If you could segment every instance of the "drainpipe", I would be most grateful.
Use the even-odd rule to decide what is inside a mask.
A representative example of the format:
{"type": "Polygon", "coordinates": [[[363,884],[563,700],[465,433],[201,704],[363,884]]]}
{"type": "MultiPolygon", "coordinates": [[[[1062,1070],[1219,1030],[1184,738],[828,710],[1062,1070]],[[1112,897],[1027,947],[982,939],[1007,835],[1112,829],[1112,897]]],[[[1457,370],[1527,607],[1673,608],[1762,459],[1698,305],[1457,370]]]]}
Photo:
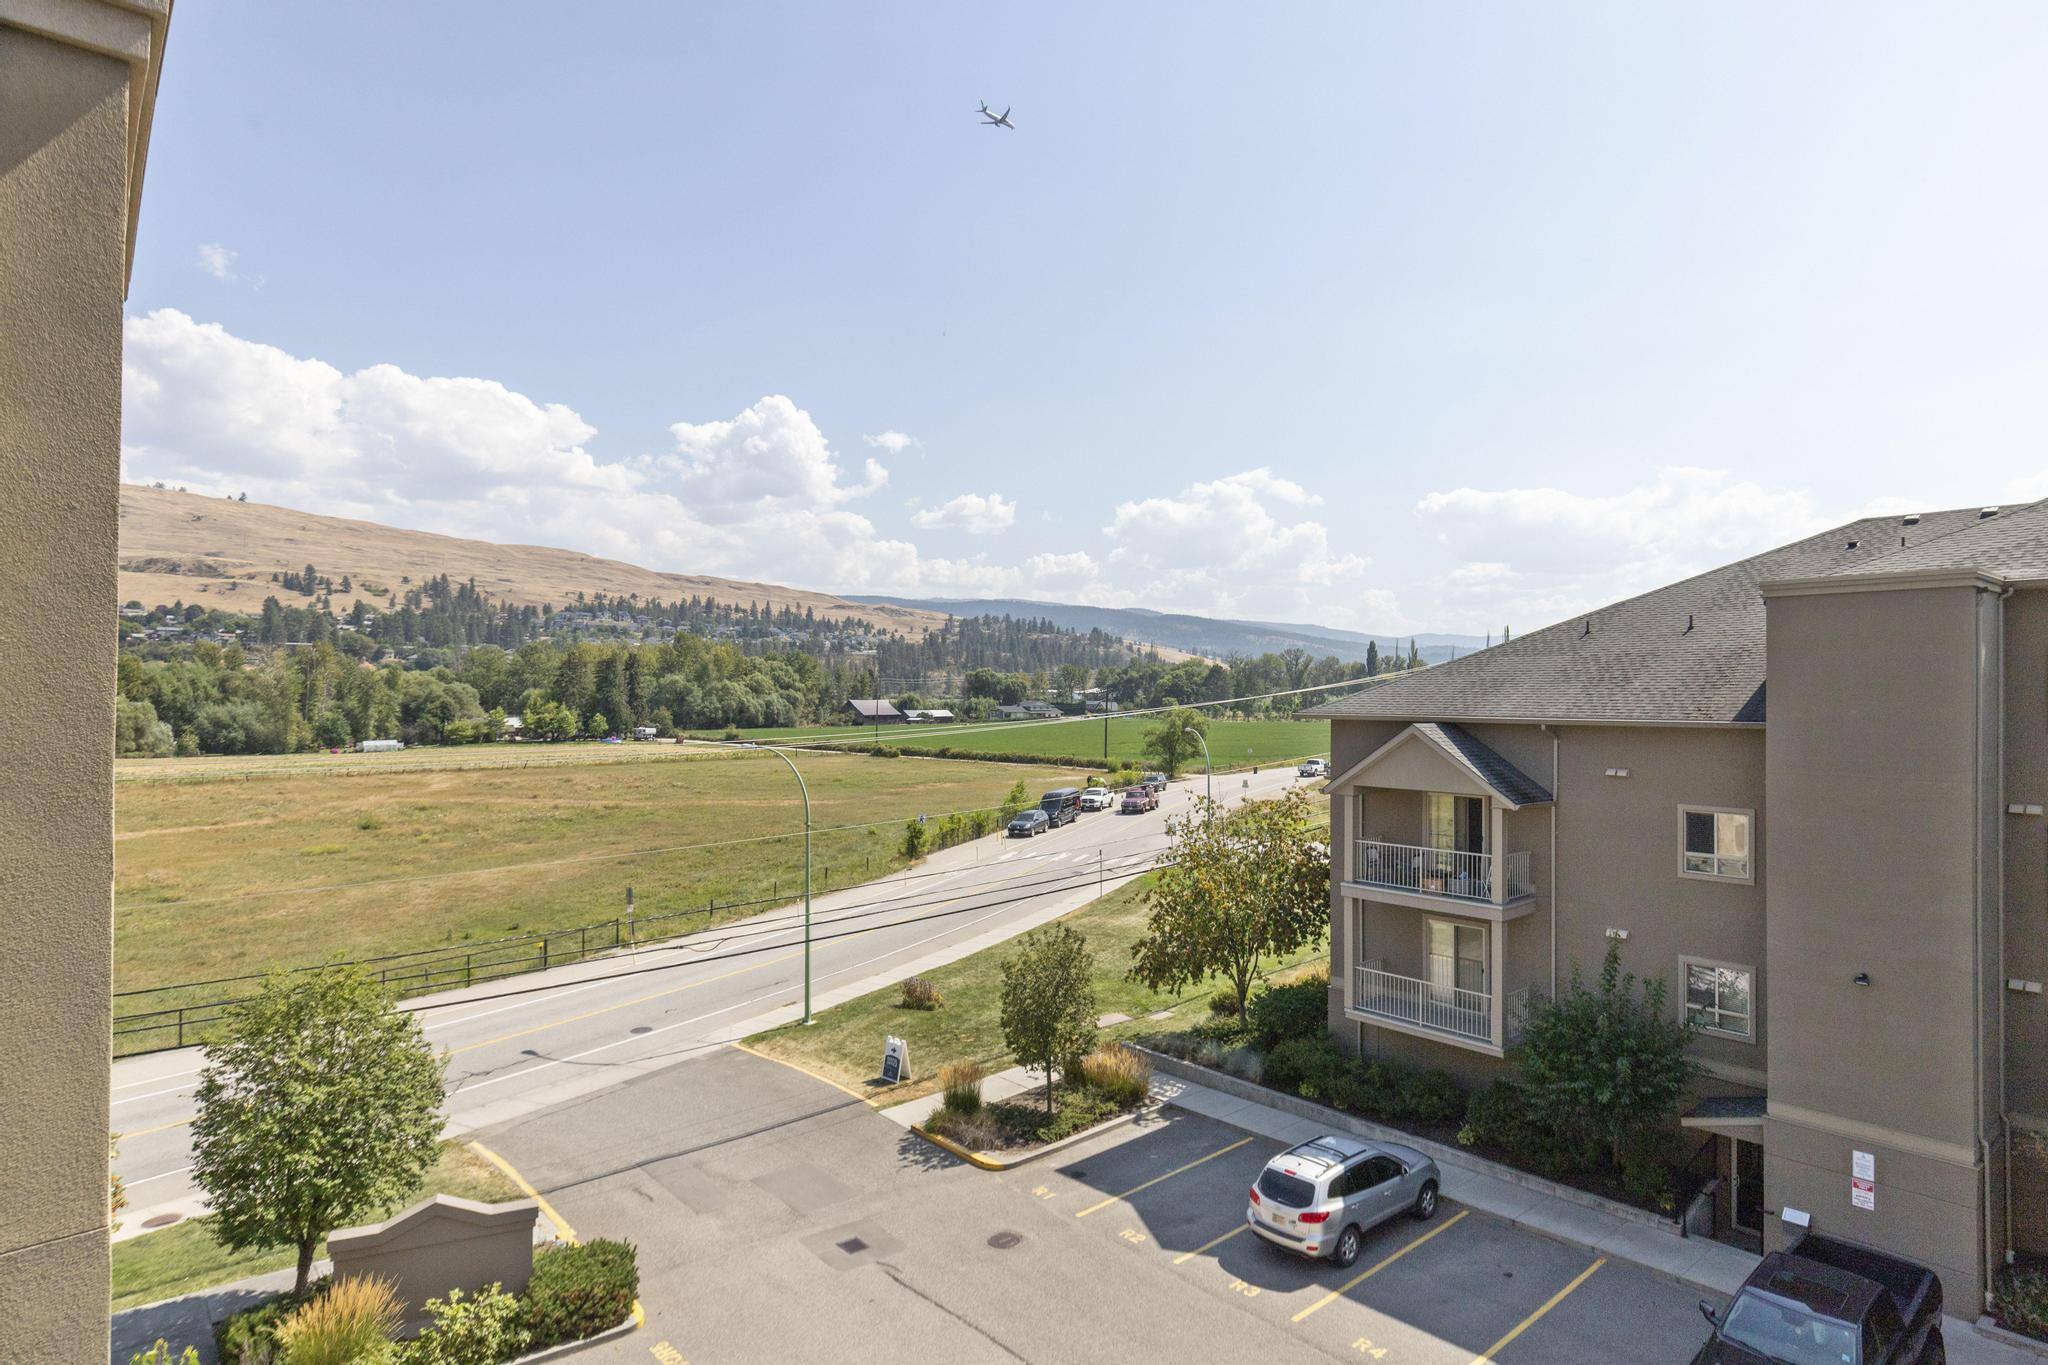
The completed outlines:
{"type": "MultiPolygon", "coordinates": [[[[2008,584],[1998,595],[1999,668],[1996,680],[1999,770],[1998,779],[1999,834],[1998,883],[1998,935],[1999,969],[1997,987],[1998,1009],[1998,1092],[2003,1160],[2002,1238],[2003,1258],[2009,1265],[2013,1255],[2012,1208],[2012,1131],[2006,1075],[2007,1038],[2007,942],[2004,846],[2006,824],[2002,809],[2009,798],[2006,777],[2006,696],[2005,692],[2006,602],[2017,590],[2008,584]]],[[[1986,1158],[1987,1182],[1989,1177],[1989,1162],[1986,1158]]]]}

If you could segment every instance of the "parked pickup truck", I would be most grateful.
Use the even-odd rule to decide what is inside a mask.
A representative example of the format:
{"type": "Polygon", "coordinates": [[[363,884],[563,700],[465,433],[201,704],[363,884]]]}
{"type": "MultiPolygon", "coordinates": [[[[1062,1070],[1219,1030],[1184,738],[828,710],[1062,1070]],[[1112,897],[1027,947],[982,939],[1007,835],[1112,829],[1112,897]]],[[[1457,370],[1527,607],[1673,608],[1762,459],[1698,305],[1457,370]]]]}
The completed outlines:
{"type": "Polygon", "coordinates": [[[1791,1248],[1766,1255],[1723,1314],[1703,1300],[1700,1308],[1715,1332],[1694,1358],[1694,1365],[1939,1365],[1946,1360],[1941,1327],[1942,1293],[1938,1278],[1922,1266],[1865,1247],[1810,1233],[1791,1248]]]}

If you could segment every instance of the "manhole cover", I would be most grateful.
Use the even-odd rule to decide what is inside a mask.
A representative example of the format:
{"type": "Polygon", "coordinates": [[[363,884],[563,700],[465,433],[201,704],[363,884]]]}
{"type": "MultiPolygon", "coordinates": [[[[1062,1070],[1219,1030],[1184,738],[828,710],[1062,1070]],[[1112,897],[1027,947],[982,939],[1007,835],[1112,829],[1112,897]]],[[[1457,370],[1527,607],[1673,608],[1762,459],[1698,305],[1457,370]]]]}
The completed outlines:
{"type": "Polygon", "coordinates": [[[163,1213],[144,1220],[141,1225],[144,1229],[155,1229],[171,1225],[181,1221],[182,1215],[175,1213],[163,1213]]]}
{"type": "Polygon", "coordinates": [[[1015,1247],[1023,1240],[1021,1233],[1006,1230],[996,1233],[987,1239],[987,1244],[992,1248],[999,1250],[1005,1250],[1015,1247]]]}
{"type": "Polygon", "coordinates": [[[651,1033],[654,1030],[649,1026],[638,1026],[629,1031],[635,1035],[643,1035],[651,1033]]]}
{"type": "Polygon", "coordinates": [[[868,1242],[857,1236],[836,1243],[838,1248],[849,1255],[855,1255],[868,1249],[868,1242]]]}

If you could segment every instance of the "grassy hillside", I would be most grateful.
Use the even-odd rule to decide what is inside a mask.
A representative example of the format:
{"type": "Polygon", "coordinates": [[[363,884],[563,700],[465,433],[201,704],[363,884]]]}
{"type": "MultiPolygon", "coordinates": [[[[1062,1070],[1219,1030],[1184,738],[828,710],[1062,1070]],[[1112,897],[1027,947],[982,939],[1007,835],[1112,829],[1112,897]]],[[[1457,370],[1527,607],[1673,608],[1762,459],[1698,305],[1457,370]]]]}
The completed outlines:
{"type": "MultiPolygon", "coordinates": [[[[399,754],[121,763],[116,805],[116,990],[261,971],[273,967],[471,942],[609,919],[622,913],[630,884],[640,918],[795,893],[801,883],[802,825],[796,787],[786,768],[771,754],[672,748],[581,745],[509,746],[399,754]]],[[[818,886],[851,885],[899,866],[902,823],[915,815],[995,806],[1020,776],[1035,790],[1069,777],[1057,769],[820,753],[797,757],[812,794],[818,886]]]]}
{"type": "Polygon", "coordinates": [[[313,599],[270,582],[272,573],[314,565],[322,575],[351,578],[355,593],[334,593],[335,606],[345,611],[356,598],[382,609],[404,585],[444,573],[457,582],[473,579],[486,596],[515,604],[565,604],[579,592],[673,599],[697,596],[860,619],[917,636],[945,621],[944,614],[884,604],[861,604],[822,593],[697,575],[661,572],[563,549],[499,544],[414,531],[273,506],[125,485],[121,488],[119,601],[139,600],[147,607],[180,601],[255,615],[268,595],[290,606],[308,606],[313,599]]]}

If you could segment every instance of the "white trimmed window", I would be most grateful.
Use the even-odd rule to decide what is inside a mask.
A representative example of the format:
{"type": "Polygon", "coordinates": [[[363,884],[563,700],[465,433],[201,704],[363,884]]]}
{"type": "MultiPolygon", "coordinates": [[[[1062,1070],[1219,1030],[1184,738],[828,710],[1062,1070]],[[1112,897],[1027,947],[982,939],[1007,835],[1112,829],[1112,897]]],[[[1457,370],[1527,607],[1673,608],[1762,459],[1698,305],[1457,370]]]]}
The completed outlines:
{"type": "Polygon", "coordinates": [[[1699,959],[1681,958],[1681,965],[1684,982],[1684,1008],[1687,1019],[1696,1021],[1705,1032],[1754,1042],[1753,968],[1699,959]]]}
{"type": "Polygon", "coordinates": [[[1686,806],[1679,808],[1680,859],[1678,872],[1681,876],[1748,882],[1754,879],[1752,849],[1753,811],[1740,809],[1686,806]]]}

